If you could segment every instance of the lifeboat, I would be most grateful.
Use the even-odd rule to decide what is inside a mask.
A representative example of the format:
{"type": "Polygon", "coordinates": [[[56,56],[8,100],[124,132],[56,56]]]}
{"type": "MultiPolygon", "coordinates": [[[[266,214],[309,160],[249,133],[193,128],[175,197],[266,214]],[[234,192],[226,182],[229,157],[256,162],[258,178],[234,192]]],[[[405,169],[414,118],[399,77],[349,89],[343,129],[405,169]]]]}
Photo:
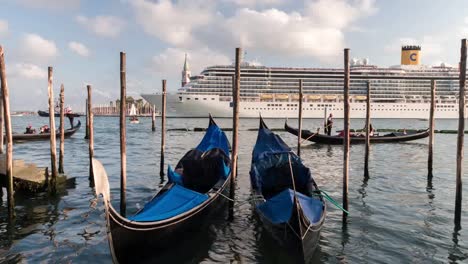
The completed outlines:
{"type": "Polygon", "coordinates": [[[277,94],[275,97],[276,99],[281,100],[288,100],[289,96],[286,94],[277,94]]]}
{"type": "Polygon", "coordinates": [[[273,99],[273,95],[271,94],[261,94],[260,97],[261,100],[268,100],[273,99]]]}
{"type": "Polygon", "coordinates": [[[311,100],[320,100],[321,98],[321,96],[319,95],[308,95],[308,99],[311,100]]]}

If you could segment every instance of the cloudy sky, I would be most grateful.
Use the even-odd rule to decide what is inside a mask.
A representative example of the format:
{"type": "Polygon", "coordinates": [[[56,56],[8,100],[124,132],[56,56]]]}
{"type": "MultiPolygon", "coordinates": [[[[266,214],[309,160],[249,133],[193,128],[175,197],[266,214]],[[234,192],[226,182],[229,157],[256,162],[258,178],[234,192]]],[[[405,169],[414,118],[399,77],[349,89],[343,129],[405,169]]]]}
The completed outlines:
{"type": "Polygon", "coordinates": [[[430,65],[445,62],[456,65],[459,55],[460,39],[468,35],[468,0],[415,0],[411,1],[397,0],[183,0],[0,0],[0,45],[5,46],[7,71],[13,110],[39,110],[47,107],[47,66],[54,66],[54,89],[57,93],[61,83],[65,85],[67,103],[77,110],[83,109],[86,83],[92,84],[95,103],[106,103],[119,97],[119,51],[127,52],[127,86],[128,94],[136,97],[140,94],[160,90],[162,78],[168,79],[168,90],[175,91],[179,86],[184,53],[188,53],[192,74],[197,74],[207,65],[232,63],[235,47],[240,46],[246,51],[245,60],[255,60],[267,66],[342,67],[342,50],[346,47],[351,48],[351,57],[368,58],[373,65],[388,66],[398,64],[400,45],[405,44],[422,45],[422,63],[430,65]]]}

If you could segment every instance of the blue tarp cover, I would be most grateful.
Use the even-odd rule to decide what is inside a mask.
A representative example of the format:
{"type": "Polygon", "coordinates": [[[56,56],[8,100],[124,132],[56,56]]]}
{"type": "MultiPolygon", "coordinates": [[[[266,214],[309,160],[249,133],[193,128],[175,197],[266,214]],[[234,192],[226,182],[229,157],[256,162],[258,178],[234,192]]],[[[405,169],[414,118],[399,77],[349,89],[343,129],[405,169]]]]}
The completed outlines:
{"type": "Polygon", "coordinates": [[[156,197],[151,201],[146,204],[141,212],[129,218],[129,220],[141,222],[158,221],[170,218],[188,211],[204,202],[208,199],[208,195],[199,193],[183,187],[179,185],[174,185],[173,187],[161,195],[156,197]]]}
{"type": "Polygon", "coordinates": [[[291,148],[277,135],[275,134],[267,128],[261,128],[258,133],[256,144],[254,148],[252,157],[254,162],[255,162],[259,159],[263,158],[265,154],[279,153],[290,152],[291,148]]]}
{"type": "MultiPolygon", "coordinates": [[[[274,224],[286,223],[290,218],[292,213],[293,207],[294,195],[294,191],[290,189],[286,189],[280,193],[266,201],[266,202],[262,204],[257,206],[257,209],[267,218],[274,224]]],[[[305,216],[307,217],[312,224],[317,223],[320,219],[323,212],[323,203],[319,198],[309,197],[300,193],[296,192],[300,204],[305,216]]]]}
{"type": "Polygon", "coordinates": [[[208,128],[204,137],[197,147],[195,148],[203,152],[209,151],[210,150],[214,148],[219,148],[223,150],[228,157],[229,155],[229,143],[227,138],[225,134],[217,125],[213,124],[208,127],[208,128]]]}
{"type": "Polygon", "coordinates": [[[298,190],[303,189],[311,179],[310,170],[302,164],[302,162],[298,156],[294,153],[291,150],[282,139],[267,128],[261,128],[258,133],[256,144],[253,151],[252,164],[250,173],[251,179],[251,183],[254,189],[260,190],[262,193],[266,190],[271,190],[278,187],[292,187],[291,173],[289,163],[289,158],[291,161],[295,182],[298,190]]]}

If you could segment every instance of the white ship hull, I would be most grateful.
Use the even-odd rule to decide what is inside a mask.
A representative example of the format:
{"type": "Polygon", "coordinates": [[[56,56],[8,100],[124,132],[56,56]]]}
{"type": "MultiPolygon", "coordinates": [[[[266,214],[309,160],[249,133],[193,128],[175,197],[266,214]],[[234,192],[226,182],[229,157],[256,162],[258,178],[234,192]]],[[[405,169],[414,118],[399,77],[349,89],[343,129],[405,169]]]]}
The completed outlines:
{"type": "MultiPolygon", "coordinates": [[[[168,117],[206,117],[210,114],[216,117],[232,117],[232,102],[228,101],[220,101],[218,95],[190,95],[168,94],[166,112],[168,117]]],[[[282,102],[248,101],[240,101],[239,114],[241,118],[257,118],[260,114],[266,118],[296,118],[298,114],[298,101],[289,102],[283,101],[282,102]]],[[[373,102],[371,105],[371,118],[406,118],[425,119],[429,118],[430,103],[387,103],[373,102]]],[[[325,112],[332,113],[335,118],[343,118],[343,102],[303,102],[303,118],[324,118],[325,112]]],[[[458,104],[454,103],[438,103],[435,113],[435,118],[440,119],[454,119],[458,118],[458,104]]],[[[350,118],[365,118],[366,112],[366,106],[365,102],[350,102],[350,118]]],[[[161,94],[142,94],[141,96],[149,103],[156,106],[157,109],[161,109],[161,94]]]]}

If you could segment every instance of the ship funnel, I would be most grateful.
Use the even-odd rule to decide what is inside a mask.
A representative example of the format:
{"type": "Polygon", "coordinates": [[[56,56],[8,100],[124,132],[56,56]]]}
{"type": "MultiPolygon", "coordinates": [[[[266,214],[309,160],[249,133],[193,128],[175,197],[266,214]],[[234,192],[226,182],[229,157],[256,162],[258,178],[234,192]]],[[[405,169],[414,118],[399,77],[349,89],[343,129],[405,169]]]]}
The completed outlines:
{"type": "Polygon", "coordinates": [[[420,63],[420,55],[421,47],[419,46],[415,46],[412,45],[408,46],[402,46],[401,57],[401,65],[419,65],[420,63]]]}

